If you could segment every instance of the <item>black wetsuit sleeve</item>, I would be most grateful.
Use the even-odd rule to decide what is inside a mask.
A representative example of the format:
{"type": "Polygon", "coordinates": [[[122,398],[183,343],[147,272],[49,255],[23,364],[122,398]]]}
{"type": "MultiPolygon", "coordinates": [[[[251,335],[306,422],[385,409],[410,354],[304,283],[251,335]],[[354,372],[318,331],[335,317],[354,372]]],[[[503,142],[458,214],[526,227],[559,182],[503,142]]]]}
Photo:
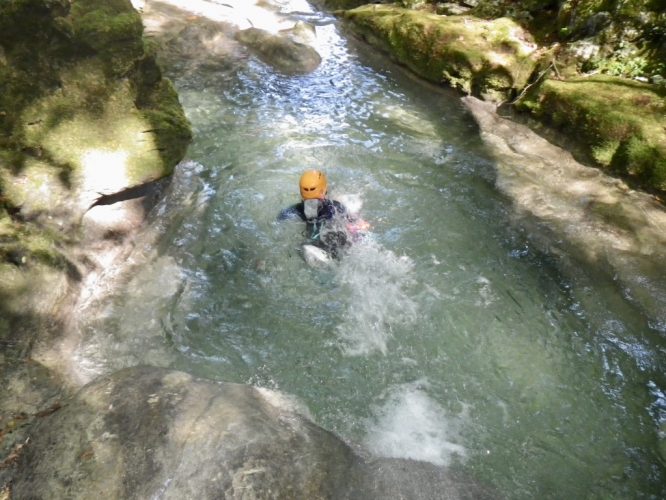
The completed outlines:
{"type": "Polygon", "coordinates": [[[280,211],[278,215],[278,221],[289,220],[306,220],[303,207],[303,203],[298,203],[280,211]]]}

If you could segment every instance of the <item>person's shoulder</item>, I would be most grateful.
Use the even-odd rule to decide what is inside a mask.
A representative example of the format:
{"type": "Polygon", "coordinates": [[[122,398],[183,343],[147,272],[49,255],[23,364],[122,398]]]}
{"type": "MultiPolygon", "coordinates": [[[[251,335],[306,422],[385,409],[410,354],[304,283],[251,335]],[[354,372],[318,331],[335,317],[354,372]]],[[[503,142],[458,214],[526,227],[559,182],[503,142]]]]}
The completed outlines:
{"type": "Polygon", "coordinates": [[[301,202],[288,207],[281,210],[278,216],[278,220],[287,220],[301,218],[299,219],[304,219],[303,203],[301,202]]]}

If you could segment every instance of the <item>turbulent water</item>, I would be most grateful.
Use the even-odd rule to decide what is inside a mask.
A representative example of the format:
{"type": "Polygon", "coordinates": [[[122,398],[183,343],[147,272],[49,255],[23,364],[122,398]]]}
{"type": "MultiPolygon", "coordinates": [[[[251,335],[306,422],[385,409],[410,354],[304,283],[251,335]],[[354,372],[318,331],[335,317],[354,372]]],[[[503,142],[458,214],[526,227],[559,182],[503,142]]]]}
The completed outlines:
{"type": "Polygon", "coordinates": [[[316,30],[323,63],[312,75],[286,77],[248,56],[232,64],[173,68],[173,75],[196,138],[176,177],[171,201],[159,206],[153,225],[163,231],[157,252],[145,252],[149,257],[99,318],[87,324],[79,357],[90,374],[137,363],[169,365],[215,379],[253,384],[293,394],[316,422],[371,455],[412,458],[458,469],[507,498],[656,498],[663,494],[666,477],[663,455],[666,414],[663,331],[627,301],[610,279],[582,266],[564,274],[546,248],[537,247],[539,224],[530,224],[529,231],[513,217],[511,202],[496,189],[493,163],[485,155],[475,126],[454,94],[425,86],[343,37],[336,25],[322,21],[316,30]],[[298,177],[307,168],[322,168],[328,173],[331,195],[355,194],[363,200],[362,215],[372,226],[371,232],[336,265],[322,269],[307,268],[299,252],[303,228],[299,222],[276,222],[278,211],[298,200],[298,177]]]}

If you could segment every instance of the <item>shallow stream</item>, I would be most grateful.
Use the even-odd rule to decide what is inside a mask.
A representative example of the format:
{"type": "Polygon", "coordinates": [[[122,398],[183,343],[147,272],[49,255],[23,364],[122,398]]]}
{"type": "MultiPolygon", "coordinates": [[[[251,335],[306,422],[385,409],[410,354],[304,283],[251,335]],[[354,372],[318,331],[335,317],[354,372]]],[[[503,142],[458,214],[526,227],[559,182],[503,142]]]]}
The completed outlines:
{"type": "Polygon", "coordinates": [[[310,75],[285,77],[247,56],[224,66],[199,66],[195,72],[174,66],[172,74],[196,136],[178,176],[196,187],[182,198],[182,204],[163,205],[155,217],[163,233],[158,250],[143,264],[99,318],[85,325],[86,341],[79,353],[91,373],[136,363],[170,365],[206,377],[273,388],[294,396],[317,423],[373,456],[405,457],[457,468],[507,498],[658,498],[664,491],[666,473],[658,436],[666,418],[664,330],[643,316],[608,279],[582,266],[564,275],[555,256],[536,246],[538,223],[525,228],[513,215],[511,202],[495,188],[494,165],[484,151],[476,126],[455,94],[422,84],[341,34],[337,25],[321,15],[317,33],[323,63],[310,75]],[[278,211],[298,200],[298,177],[306,168],[322,168],[328,173],[331,195],[359,194],[372,232],[331,269],[307,268],[299,253],[303,227],[298,222],[276,222],[278,211]]]}

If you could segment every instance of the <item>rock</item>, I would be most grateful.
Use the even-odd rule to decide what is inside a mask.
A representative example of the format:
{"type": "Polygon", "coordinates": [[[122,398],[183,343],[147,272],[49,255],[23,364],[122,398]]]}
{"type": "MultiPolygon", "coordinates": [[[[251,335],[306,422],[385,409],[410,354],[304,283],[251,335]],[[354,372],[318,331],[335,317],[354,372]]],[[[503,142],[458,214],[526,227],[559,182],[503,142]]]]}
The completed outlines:
{"type": "Polygon", "coordinates": [[[200,498],[333,498],[336,486],[344,485],[354,459],[350,449],[335,437],[294,412],[278,394],[246,386],[205,381],[180,372],[148,367],[140,367],[120,371],[86,386],[64,408],[45,419],[33,430],[31,442],[21,457],[14,480],[14,498],[200,498]]]}
{"type": "Polygon", "coordinates": [[[585,32],[586,36],[593,36],[597,34],[604,29],[610,24],[612,20],[612,16],[608,12],[602,11],[594,14],[588,18],[585,24],[585,32]]]}
{"type": "Polygon", "coordinates": [[[460,15],[464,14],[469,11],[471,7],[451,2],[446,2],[442,3],[436,3],[436,13],[442,15],[460,15]]]}
{"type": "Polygon", "coordinates": [[[320,8],[324,8],[330,10],[338,10],[351,9],[370,3],[378,3],[371,0],[313,0],[312,3],[320,8]]]}
{"type": "Polygon", "coordinates": [[[142,223],[157,179],[167,178],[183,156],[190,140],[190,128],[171,83],[163,79],[150,43],[142,38],[142,21],[127,0],[3,0],[0,4],[0,218],[0,314],[1,374],[9,393],[0,395],[0,455],[6,457],[6,445],[19,446],[1,427],[7,416],[18,411],[33,414],[53,399],[55,372],[35,377],[36,370],[26,369],[39,346],[59,341],[70,324],[68,310],[86,277],[102,266],[124,237],[142,223]],[[125,200],[89,209],[101,197],[106,201],[123,192],[141,185],[141,201],[125,200]],[[11,395],[30,396],[30,405],[23,407],[11,395]]]}
{"type": "Polygon", "coordinates": [[[463,100],[479,126],[481,135],[496,163],[497,186],[510,197],[518,214],[530,214],[520,219],[522,224],[529,226],[531,219],[538,220],[541,228],[551,228],[552,237],[541,231],[543,241],[534,241],[546,251],[564,256],[560,262],[565,273],[568,268],[567,260],[581,261],[604,271],[609,282],[618,287],[656,324],[666,323],[666,295],[661,291],[666,289],[666,277],[662,271],[666,265],[666,211],[653,197],[630,189],[621,181],[603,174],[600,170],[577,163],[569,152],[551,143],[528,128],[498,115],[493,104],[466,96],[463,100]]]}
{"type": "MultiPolygon", "coordinates": [[[[168,176],[183,156],[190,140],[190,130],[174,89],[161,75],[150,46],[143,41],[141,19],[128,0],[99,1],[83,0],[75,2],[38,0],[21,1],[11,0],[0,6],[0,44],[3,48],[4,64],[0,66],[0,79],[3,83],[0,107],[4,113],[1,124],[4,135],[0,140],[4,162],[0,162],[0,179],[7,204],[20,207],[22,218],[38,219],[41,226],[52,227],[56,222],[60,233],[78,227],[88,209],[100,195],[107,195],[168,176]],[[21,29],[24,23],[32,24],[29,28],[21,29]]],[[[103,226],[108,219],[87,217],[86,222],[103,226]]],[[[115,219],[106,230],[114,230],[115,219]]]]}
{"type": "Polygon", "coordinates": [[[315,70],[321,62],[321,57],[314,48],[301,42],[303,36],[295,34],[300,30],[296,27],[283,35],[275,35],[267,31],[256,28],[249,28],[238,32],[235,39],[253,51],[265,63],[286,74],[300,74],[309,73],[315,70]]]}
{"type": "Polygon", "coordinates": [[[279,34],[287,37],[293,42],[306,45],[310,45],[314,43],[316,39],[316,30],[315,26],[309,23],[300,20],[295,23],[293,27],[289,29],[280,30],[279,34]]]}
{"type": "Polygon", "coordinates": [[[446,83],[466,93],[496,102],[503,102],[525,86],[536,65],[535,44],[528,33],[512,20],[503,18],[490,21],[464,16],[441,16],[422,11],[414,11],[390,5],[368,5],[344,12],[343,16],[349,23],[352,29],[370,43],[384,50],[395,59],[428,80],[437,83],[446,83]]]}
{"type": "Polygon", "coordinates": [[[195,378],[183,372],[144,366],[122,370],[89,384],[57,411],[43,418],[31,431],[31,438],[21,455],[13,479],[14,498],[129,499],[157,498],[238,499],[272,498],[317,499],[423,499],[494,498],[487,491],[457,473],[426,463],[397,459],[378,459],[366,463],[339,439],[296,412],[294,403],[278,393],[237,384],[219,383],[195,378]]]}

